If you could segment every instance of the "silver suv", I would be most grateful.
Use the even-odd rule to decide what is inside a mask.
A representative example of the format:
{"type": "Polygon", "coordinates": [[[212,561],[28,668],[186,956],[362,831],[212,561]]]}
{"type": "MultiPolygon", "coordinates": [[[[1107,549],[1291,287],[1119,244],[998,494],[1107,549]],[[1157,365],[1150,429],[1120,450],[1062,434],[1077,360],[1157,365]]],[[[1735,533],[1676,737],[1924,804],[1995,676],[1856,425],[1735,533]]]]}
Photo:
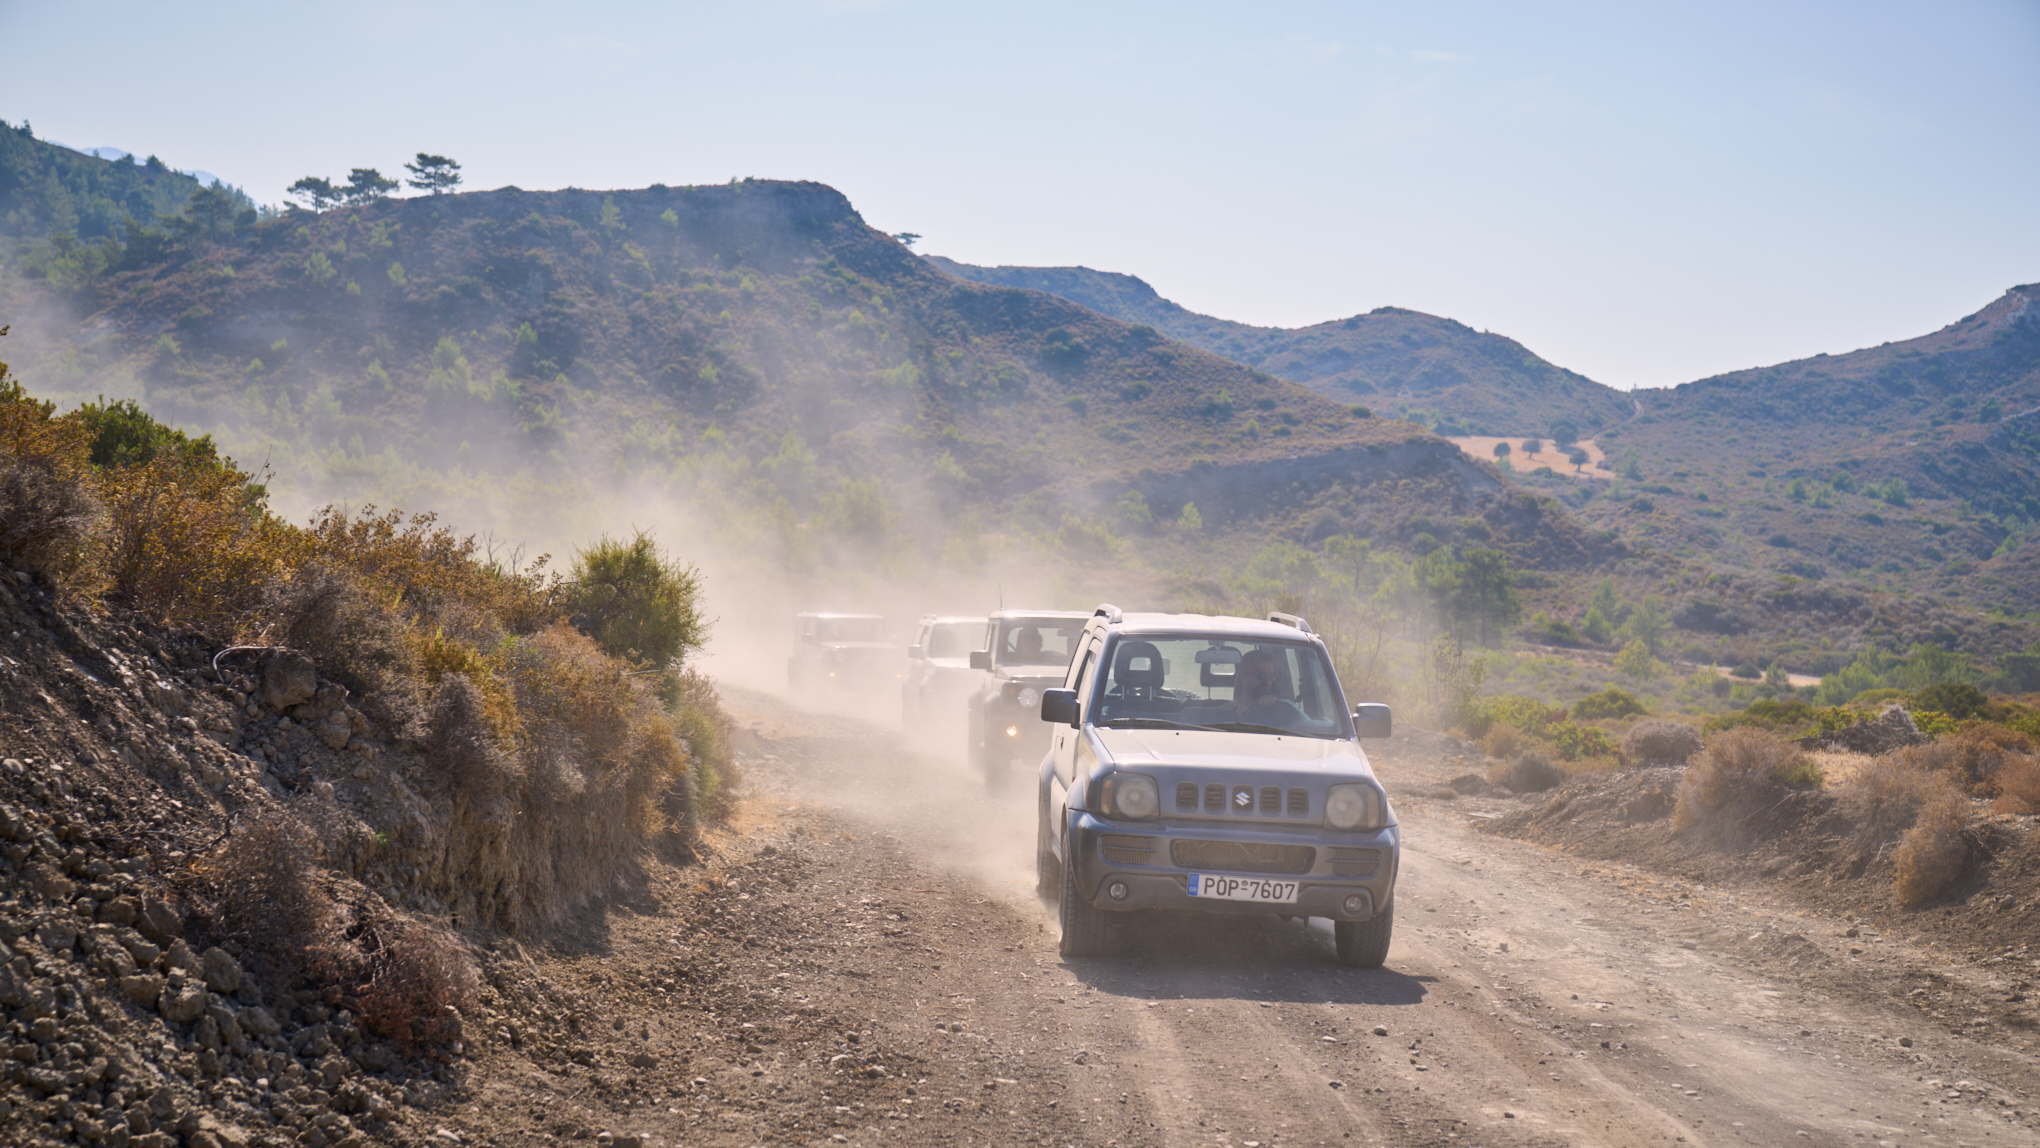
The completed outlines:
{"type": "Polygon", "coordinates": [[[921,617],[912,645],[908,646],[906,675],[902,685],[902,727],[911,734],[932,724],[952,729],[963,719],[962,699],[971,691],[977,677],[970,664],[970,655],[984,646],[987,619],[983,616],[944,616],[929,614],[921,617]]]}
{"type": "Polygon", "coordinates": [[[1104,956],[1113,950],[1129,912],[1151,909],[1329,918],[1341,962],[1378,968],[1390,947],[1400,842],[1396,817],[1358,739],[1390,736],[1389,707],[1370,703],[1349,709],[1324,645],[1302,618],[1277,613],[1264,620],[1199,615],[1129,614],[1103,604],[1085,626],[1062,686],[1044,691],[1039,716],[1053,731],[1040,771],[1036,873],[1043,893],[1058,900],[1064,956],[1104,956]]]}

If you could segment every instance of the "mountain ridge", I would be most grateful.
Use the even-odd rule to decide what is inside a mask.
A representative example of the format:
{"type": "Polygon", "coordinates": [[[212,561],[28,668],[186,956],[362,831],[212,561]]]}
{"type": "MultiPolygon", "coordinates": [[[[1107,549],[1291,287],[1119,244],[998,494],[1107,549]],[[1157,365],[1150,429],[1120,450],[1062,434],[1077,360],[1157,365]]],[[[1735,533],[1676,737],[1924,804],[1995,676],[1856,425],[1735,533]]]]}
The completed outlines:
{"type": "Polygon", "coordinates": [[[1367,404],[1411,416],[1445,435],[1544,435],[1561,419],[1587,433],[1626,419],[1633,409],[1624,393],[1545,361],[1507,337],[1474,330],[1456,321],[1400,307],[1381,307],[1367,313],[1297,328],[1260,327],[1192,312],[1162,296],[1136,276],[1077,267],[979,267],[929,255],[927,260],[950,274],[975,281],[1047,291],[1130,322],[1144,323],[1173,338],[1306,386],[1337,401],[1367,404]]]}

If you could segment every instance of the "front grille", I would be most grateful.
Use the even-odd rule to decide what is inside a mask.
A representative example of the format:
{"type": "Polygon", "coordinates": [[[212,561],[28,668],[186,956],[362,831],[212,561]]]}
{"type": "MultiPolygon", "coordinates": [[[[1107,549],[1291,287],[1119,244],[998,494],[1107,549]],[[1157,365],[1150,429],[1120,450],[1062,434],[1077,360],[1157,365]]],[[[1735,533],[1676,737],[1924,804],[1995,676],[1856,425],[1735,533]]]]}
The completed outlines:
{"type": "Polygon", "coordinates": [[[1373,848],[1333,847],[1330,851],[1331,867],[1334,875],[1345,877],[1371,877],[1380,866],[1380,850],[1373,848]]]}
{"type": "Polygon", "coordinates": [[[1177,867],[1202,870],[1210,869],[1238,872],[1301,874],[1309,872],[1315,861],[1315,849],[1311,847],[1254,842],[1236,842],[1181,839],[1170,842],[1170,859],[1177,867]]]}
{"type": "Polygon", "coordinates": [[[1277,816],[1304,817],[1309,815],[1311,804],[1309,792],[1305,787],[1292,787],[1286,790],[1276,786],[1263,786],[1258,789],[1248,786],[1228,786],[1215,783],[1199,787],[1195,782],[1179,782],[1175,790],[1175,808],[1182,812],[1195,812],[1201,808],[1205,813],[1238,816],[1277,816]]]}
{"type": "Polygon", "coordinates": [[[1125,865],[1145,865],[1154,863],[1153,848],[1154,838],[1145,836],[1114,834],[1102,834],[1099,839],[1102,854],[1108,862],[1125,865]]]}

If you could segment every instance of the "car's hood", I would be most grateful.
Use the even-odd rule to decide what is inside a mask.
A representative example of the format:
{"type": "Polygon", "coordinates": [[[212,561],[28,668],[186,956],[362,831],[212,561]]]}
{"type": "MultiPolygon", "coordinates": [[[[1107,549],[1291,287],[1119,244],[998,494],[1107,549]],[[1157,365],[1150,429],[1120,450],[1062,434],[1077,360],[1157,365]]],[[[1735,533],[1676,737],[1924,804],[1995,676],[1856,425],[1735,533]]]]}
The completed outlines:
{"type": "Polygon", "coordinates": [[[1026,682],[1037,684],[1060,685],[1066,675],[1066,667],[1061,667],[1048,665],[1030,666],[1011,667],[1003,666],[996,667],[993,673],[1000,680],[1006,680],[1026,682]]]}
{"type": "Polygon", "coordinates": [[[901,648],[888,642],[839,641],[818,643],[822,648],[830,650],[866,650],[897,651],[901,648]]]}
{"type": "Polygon", "coordinates": [[[1118,766],[1132,769],[1151,763],[1192,768],[1217,768],[1232,772],[1244,769],[1293,771],[1317,768],[1343,774],[1373,771],[1357,741],[1219,731],[1182,731],[1143,729],[1093,729],[1099,744],[1118,766]]]}

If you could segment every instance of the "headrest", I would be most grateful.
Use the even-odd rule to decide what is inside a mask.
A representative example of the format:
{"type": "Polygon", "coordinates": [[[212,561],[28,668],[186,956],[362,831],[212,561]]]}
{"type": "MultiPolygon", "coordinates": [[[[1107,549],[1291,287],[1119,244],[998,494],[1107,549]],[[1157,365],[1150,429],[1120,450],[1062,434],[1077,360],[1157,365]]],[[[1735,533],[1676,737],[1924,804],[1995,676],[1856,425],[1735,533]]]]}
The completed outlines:
{"type": "Polygon", "coordinates": [[[1141,641],[1129,641],[1119,644],[1115,657],[1115,678],[1121,686],[1128,688],[1161,688],[1164,680],[1163,660],[1158,649],[1153,643],[1141,641]]]}

